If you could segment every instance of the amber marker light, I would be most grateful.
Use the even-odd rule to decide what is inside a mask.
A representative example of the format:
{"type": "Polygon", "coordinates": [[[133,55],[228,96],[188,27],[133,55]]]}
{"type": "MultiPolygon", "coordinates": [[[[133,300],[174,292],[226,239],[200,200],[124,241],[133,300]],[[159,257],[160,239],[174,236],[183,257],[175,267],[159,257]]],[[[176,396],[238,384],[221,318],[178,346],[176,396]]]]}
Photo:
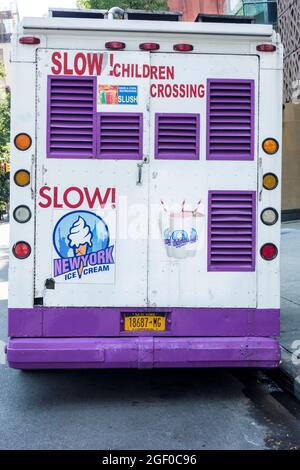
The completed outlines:
{"type": "Polygon", "coordinates": [[[272,138],[267,138],[269,139],[265,139],[262,145],[263,149],[267,154],[272,155],[273,155],[278,152],[279,148],[279,144],[276,140],[272,138]]]}
{"type": "Polygon", "coordinates": [[[15,184],[21,187],[24,187],[29,185],[30,181],[30,173],[26,170],[22,169],[22,170],[17,171],[14,176],[14,180],[15,184]]]}
{"type": "Polygon", "coordinates": [[[15,145],[18,150],[24,151],[28,150],[31,146],[32,144],[32,140],[30,136],[28,134],[24,133],[21,133],[16,136],[14,141],[15,145]]]}
{"type": "Polygon", "coordinates": [[[274,190],[278,185],[278,179],[276,175],[272,173],[268,173],[264,175],[263,180],[263,185],[266,190],[274,190]]]}

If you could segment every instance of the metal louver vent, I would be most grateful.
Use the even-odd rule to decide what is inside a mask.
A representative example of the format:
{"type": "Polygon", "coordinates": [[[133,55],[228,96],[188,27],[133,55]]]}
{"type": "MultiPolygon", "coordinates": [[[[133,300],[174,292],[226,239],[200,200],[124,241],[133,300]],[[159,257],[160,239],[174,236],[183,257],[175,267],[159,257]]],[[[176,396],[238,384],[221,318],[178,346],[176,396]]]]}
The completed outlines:
{"type": "Polygon", "coordinates": [[[142,113],[101,113],[98,117],[98,128],[99,138],[98,142],[99,146],[98,152],[98,156],[103,159],[130,160],[138,160],[142,159],[143,153],[143,117],[142,113]]]}
{"type": "Polygon", "coordinates": [[[156,114],[156,121],[155,126],[156,130],[155,143],[155,159],[194,160],[199,159],[199,144],[200,122],[200,114],[156,114]]]}
{"type": "Polygon", "coordinates": [[[48,157],[53,158],[92,158],[96,156],[96,142],[94,138],[94,134],[96,121],[96,112],[95,79],[87,77],[54,77],[50,76],[48,84],[48,157]]]}
{"type": "Polygon", "coordinates": [[[207,112],[207,160],[254,160],[254,80],[242,80],[210,79],[208,83],[207,112]]]}
{"type": "Polygon", "coordinates": [[[209,271],[255,271],[255,266],[256,223],[256,193],[249,191],[210,191],[209,196],[208,246],[208,267],[209,271]]]}

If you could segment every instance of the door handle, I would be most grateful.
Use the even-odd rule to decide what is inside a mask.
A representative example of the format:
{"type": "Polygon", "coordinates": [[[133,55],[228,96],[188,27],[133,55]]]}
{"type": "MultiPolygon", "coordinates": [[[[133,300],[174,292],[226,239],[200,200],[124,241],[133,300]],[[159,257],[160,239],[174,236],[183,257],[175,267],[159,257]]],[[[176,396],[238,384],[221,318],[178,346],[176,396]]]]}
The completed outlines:
{"type": "Polygon", "coordinates": [[[148,163],[148,158],[145,158],[143,162],[137,164],[138,171],[137,182],[136,184],[139,186],[141,186],[143,183],[143,169],[144,165],[148,163]]]}

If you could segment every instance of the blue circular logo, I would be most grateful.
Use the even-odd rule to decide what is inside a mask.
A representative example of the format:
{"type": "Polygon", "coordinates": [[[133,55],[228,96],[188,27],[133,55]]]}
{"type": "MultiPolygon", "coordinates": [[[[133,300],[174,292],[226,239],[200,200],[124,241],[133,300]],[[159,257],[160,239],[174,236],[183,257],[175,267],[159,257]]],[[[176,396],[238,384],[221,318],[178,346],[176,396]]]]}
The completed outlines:
{"type": "Polygon", "coordinates": [[[86,211],[76,211],[66,215],[59,220],[54,230],[53,237],[53,244],[58,255],[62,258],[70,258],[76,256],[76,253],[81,252],[81,254],[88,254],[107,249],[110,243],[110,237],[109,230],[104,220],[93,213],[86,211]]]}

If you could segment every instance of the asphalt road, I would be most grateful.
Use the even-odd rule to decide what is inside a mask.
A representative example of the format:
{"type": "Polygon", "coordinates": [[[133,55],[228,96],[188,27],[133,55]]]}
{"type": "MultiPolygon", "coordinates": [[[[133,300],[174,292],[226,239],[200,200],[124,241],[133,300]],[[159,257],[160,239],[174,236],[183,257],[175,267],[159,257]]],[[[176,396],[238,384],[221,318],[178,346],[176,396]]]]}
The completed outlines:
{"type": "MultiPolygon", "coordinates": [[[[138,371],[49,371],[23,372],[11,370],[3,363],[4,355],[0,353],[0,449],[95,449],[124,450],[139,449],[144,450],[215,449],[300,449],[300,404],[282,390],[264,374],[248,371],[212,370],[138,371]]],[[[8,225],[0,223],[0,339],[3,345],[6,340],[7,312],[8,225]]]]}

